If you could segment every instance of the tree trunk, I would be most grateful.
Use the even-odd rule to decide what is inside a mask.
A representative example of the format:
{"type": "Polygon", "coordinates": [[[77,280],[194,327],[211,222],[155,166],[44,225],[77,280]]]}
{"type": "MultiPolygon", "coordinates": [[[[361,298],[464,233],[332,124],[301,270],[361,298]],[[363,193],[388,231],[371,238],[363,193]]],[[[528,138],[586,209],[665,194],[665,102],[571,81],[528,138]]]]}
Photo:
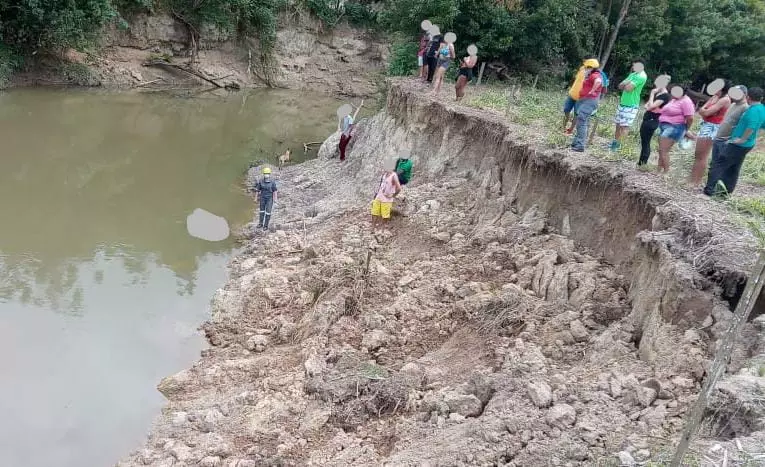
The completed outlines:
{"type": "Polygon", "coordinates": [[[697,432],[708,402],[717,382],[724,373],[733,350],[735,342],[742,330],[762,290],[765,279],[765,251],[761,251],[758,260],[751,272],[747,284],[734,312],[734,316],[726,333],[721,339],[714,360],[707,373],[706,379],[697,400],[687,415],[683,433],[671,463],[670,467],[680,467],[691,440],[697,432]]]}
{"type": "Polygon", "coordinates": [[[603,54],[603,48],[604,50],[606,36],[608,35],[610,22],[610,18],[612,7],[613,0],[609,0],[607,9],[605,15],[601,14],[604,19],[603,29],[600,36],[599,40],[598,53],[598,57],[601,57],[603,54]]]}
{"type": "Polygon", "coordinates": [[[628,13],[631,0],[623,0],[623,1],[616,24],[615,24],[610,36],[605,50],[601,56],[599,62],[600,60],[601,69],[605,68],[614,45],[621,27],[628,13]]]}

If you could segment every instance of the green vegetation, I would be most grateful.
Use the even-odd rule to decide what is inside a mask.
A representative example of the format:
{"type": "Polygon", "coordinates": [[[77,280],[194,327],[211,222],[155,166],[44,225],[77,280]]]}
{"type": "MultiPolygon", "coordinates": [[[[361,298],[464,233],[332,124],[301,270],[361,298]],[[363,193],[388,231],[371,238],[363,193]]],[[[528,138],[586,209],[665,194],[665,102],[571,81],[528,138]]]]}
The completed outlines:
{"type": "MultiPolygon", "coordinates": [[[[330,29],[342,21],[394,35],[402,33],[404,42],[417,42],[420,21],[426,18],[457,35],[457,53],[463,56],[469,43],[476,43],[482,60],[505,62],[513,74],[539,76],[540,83],[559,82],[573,71],[584,55],[609,56],[607,71],[617,80],[627,73],[630,60],[637,55],[647,58],[648,73],[669,72],[676,81],[698,85],[720,75],[748,85],[759,84],[765,72],[765,61],[759,49],[765,38],[765,0],[722,0],[712,3],[702,0],[599,0],[583,3],[577,0],[434,0],[427,2],[412,0],[355,0],[343,3],[339,0],[291,0],[290,5],[308,10],[330,29]],[[626,14],[623,25],[617,29],[621,12],[626,14]],[[629,1],[629,8],[621,8],[629,1]]],[[[108,23],[115,21],[126,27],[124,18],[139,12],[167,12],[186,24],[195,48],[202,32],[214,27],[234,37],[256,37],[260,43],[260,59],[265,62],[275,43],[278,11],[288,5],[286,0],[0,0],[0,41],[15,57],[26,57],[73,47],[81,50],[88,47],[108,23]]],[[[0,51],[0,76],[20,63],[0,51]]]]}
{"type": "Polygon", "coordinates": [[[390,59],[388,66],[388,75],[393,76],[411,76],[415,74],[418,68],[416,60],[416,56],[418,49],[418,44],[413,42],[400,40],[392,44],[390,59]]]}
{"type": "MultiPolygon", "coordinates": [[[[531,1],[509,0],[436,0],[424,3],[411,0],[388,0],[378,18],[384,30],[402,32],[415,41],[420,20],[426,18],[441,26],[442,33],[448,30],[456,32],[458,53],[462,54],[469,43],[477,43],[480,58],[508,63],[514,73],[540,74],[543,81],[550,76],[562,77],[573,70],[586,54],[604,55],[624,0],[583,2],[576,0],[537,0],[531,1]]],[[[632,0],[623,25],[616,37],[606,70],[617,79],[627,73],[631,59],[642,55],[647,61],[647,71],[652,75],[661,72],[670,73],[677,82],[699,84],[720,76],[751,85],[759,84],[765,71],[765,61],[758,49],[765,38],[765,2],[761,0],[723,0],[711,3],[701,0],[632,0]]]]}
{"type": "Polygon", "coordinates": [[[343,18],[353,25],[373,29],[377,26],[377,13],[371,9],[368,5],[362,2],[346,2],[343,4],[336,0],[306,0],[305,4],[310,12],[314,14],[328,28],[334,28],[343,18]]]}

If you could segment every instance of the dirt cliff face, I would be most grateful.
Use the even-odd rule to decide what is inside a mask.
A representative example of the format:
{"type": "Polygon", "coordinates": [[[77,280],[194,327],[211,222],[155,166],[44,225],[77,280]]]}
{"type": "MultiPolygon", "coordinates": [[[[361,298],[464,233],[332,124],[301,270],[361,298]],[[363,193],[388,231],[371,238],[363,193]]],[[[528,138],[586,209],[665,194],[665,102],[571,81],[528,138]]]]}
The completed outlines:
{"type": "MultiPolygon", "coordinates": [[[[744,246],[749,240],[720,214],[715,224],[689,223],[695,200],[677,201],[658,181],[589,159],[539,150],[519,131],[491,115],[432,100],[411,82],[393,82],[386,110],[359,124],[345,164],[334,159],[338,134],[329,138],[320,151],[322,159],[283,169],[275,231],[264,236],[246,228],[245,252],[233,262],[231,281],[214,297],[212,320],[203,327],[211,346],[193,367],[163,380],[158,388],[170,401],[146,445],[120,465],[193,465],[238,467],[264,465],[587,465],[667,459],[715,344],[730,315],[724,284],[745,269],[745,248],[717,243],[722,235],[736,235],[744,246]],[[366,210],[379,180],[382,161],[404,150],[411,150],[415,176],[397,202],[395,218],[383,229],[373,230],[366,210]],[[705,261],[695,260],[693,239],[707,238],[705,261]]],[[[735,428],[706,434],[757,443],[759,409],[743,388],[758,383],[745,358],[765,349],[752,324],[733,365],[743,368],[715,401],[721,424],[735,428]],[[731,410],[730,401],[747,402],[747,415],[731,410]]],[[[707,456],[734,456],[718,445],[707,456]]],[[[750,444],[736,452],[742,458],[750,444]]]]}
{"type": "MultiPolygon", "coordinates": [[[[379,92],[379,83],[387,65],[388,49],[387,44],[372,38],[369,33],[343,25],[326,32],[317,21],[306,15],[292,16],[282,15],[274,55],[275,69],[268,75],[253,62],[251,54],[256,54],[258,45],[253,41],[238,41],[213,29],[202,31],[202,39],[193,69],[200,75],[228,88],[242,88],[268,85],[292,89],[316,91],[348,96],[369,96],[379,92]]],[[[171,66],[145,66],[147,62],[160,62],[168,60],[175,65],[186,66],[190,59],[188,34],[184,26],[169,15],[162,14],[152,15],[139,14],[129,19],[127,28],[112,26],[105,32],[99,52],[90,55],[68,50],[63,57],[65,63],[85,65],[79,76],[68,76],[58,71],[59,65],[45,64],[15,77],[14,84],[21,85],[71,84],[125,88],[136,87],[143,89],[184,89],[211,84],[171,66]]]]}

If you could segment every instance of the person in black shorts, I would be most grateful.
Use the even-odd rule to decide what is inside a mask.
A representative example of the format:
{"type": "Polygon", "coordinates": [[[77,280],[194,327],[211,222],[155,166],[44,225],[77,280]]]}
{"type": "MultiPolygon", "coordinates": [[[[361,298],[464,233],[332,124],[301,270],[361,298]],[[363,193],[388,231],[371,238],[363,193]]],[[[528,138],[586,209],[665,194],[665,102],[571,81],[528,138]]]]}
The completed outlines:
{"type": "Polygon", "coordinates": [[[438,50],[439,46],[443,39],[443,35],[438,34],[433,36],[430,42],[426,51],[426,58],[428,67],[427,74],[427,82],[432,82],[434,74],[436,70],[438,62],[438,56],[437,58],[438,50]]]}
{"type": "Polygon", "coordinates": [[[667,90],[666,85],[654,87],[651,91],[647,102],[645,105],[645,111],[640,129],[641,150],[638,162],[638,166],[647,164],[650,156],[651,148],[651,142],[655,133],[659,126],[659,117],[661,113],[661,108],[671,100],[671,96],[667,90]]]}
{"type": "Polygon", "coordinates": [[[456,100],[459,101],[464,97],[467,84],[473,79],[473,69],[477,62],[477,56],[473,55],[469,55],[461,60],[457,80],[455,84],[456,100]]]}

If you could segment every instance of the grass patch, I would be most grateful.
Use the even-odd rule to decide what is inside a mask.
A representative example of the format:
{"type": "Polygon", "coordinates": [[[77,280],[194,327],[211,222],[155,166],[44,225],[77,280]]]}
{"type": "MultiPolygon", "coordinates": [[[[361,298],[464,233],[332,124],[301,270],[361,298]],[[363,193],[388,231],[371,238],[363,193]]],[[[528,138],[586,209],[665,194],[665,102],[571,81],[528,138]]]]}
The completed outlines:
{"type": "MultiPolygon", "coordinates": [[[[571,140],[562,134],[562,106],[566,96],[564,92],[525,87],[490,85],[478,87],[471,87],[471,91],[465,101],[466,106],[503,112],[511,122],[522,125],[545,130],[551,133],[543,136],[548,147],[559,148],[567,147],[571,140]]],[[[616,113],[619,101],[618,93],[610,92],[601,102],[597,111],[590,123],[590,129],[597,125],[595,132],[596,138],[588,149],[588,153],[607,161],[638,161],[640,151],[639,128],[642,116],[637,119],[618,152],[612,152],[606,147],[613,137],[614,131],[613,117],[616,113]]],[[[765,186],[765,146],[764,142],[749,154],[742,169],[741,179],[748,183],[765,186]]],[[[682,182],[687,175],[693,160],[693,149],[684,151],[675,146],[671,155],[672,171],[670,175],[670,181],[682,182]]],[[[652,152],[652,162],[658,156],[658,138],[654,136],[652,152]]],[[[692,130],[696,132],[700,123],[697,117],[692,130]]],[[[654,170],[651,165],[642,170],[654,170]]]]}

